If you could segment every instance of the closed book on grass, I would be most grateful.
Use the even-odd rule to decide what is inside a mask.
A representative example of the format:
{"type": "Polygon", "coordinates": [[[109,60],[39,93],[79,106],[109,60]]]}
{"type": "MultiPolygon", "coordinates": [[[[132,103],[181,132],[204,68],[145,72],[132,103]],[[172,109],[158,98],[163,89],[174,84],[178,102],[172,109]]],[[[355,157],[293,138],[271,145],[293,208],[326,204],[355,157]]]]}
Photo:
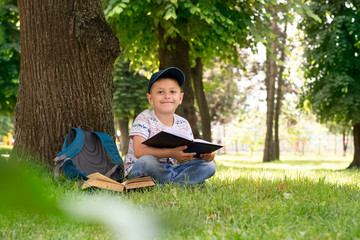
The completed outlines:
{"type": "Polygon", "coordinates": [[[143,144],[151,147],[162,148],[174,148],[180,146],[187,146],[187,148],[183,151],[189,153],[194,152],[198,153],[193,157],[200,158],[200,154],[205,153],[210,153],[216,151],[224,146],[217,144],[213,143],[200,139],[193,139],[183,132],[181,131],[168,130],[164,130],[144,141],[143,144]]]}
{"type": "Polygon", "coordinates": [[[155,183],[151,177],[139,177],[131,179],[121,183],[111,179],[97,172],[87,176],[89,179],[83,183],[82,188],[83,189],[92,188],[92,187],[104,189],[121,192],[125,190],[155,186],[155,183]]]}

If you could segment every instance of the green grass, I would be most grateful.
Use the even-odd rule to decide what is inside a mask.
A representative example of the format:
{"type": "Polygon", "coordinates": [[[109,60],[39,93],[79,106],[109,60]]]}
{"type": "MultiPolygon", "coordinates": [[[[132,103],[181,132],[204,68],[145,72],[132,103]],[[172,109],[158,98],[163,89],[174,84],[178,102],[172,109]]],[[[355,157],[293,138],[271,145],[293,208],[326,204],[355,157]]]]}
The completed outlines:
{"type": "MultiPolygon", "coordinates": [[[[132,192],[125,194],[112,194],[104,191],[102,195],[110,195],[119,200],[126,200],[138,208],[156,215],[164,229],[160,239],[360,239],[360,173],[355,170],[341,170],[348,166],[352,157],[318,156],[282,156],[283,160],[272,163],[261,163],[261,155],[222,155],[217,157],[217,173],[204,188],[180,188],[173,186],[157,187],[150,190],[132,192]],[[281,191],[277,188],[282,182],[287,189],[281,191]]],[[[55,214],[34,213],[28,209],[22,210],[7,210],[0,212],[0,239],[107,239],[112,235],[103,225],[75,220],[71,217],[55,214]]],[[[33,166],[30,171],[44,186],[46,195],[52,200],[67,202],[74,196],[81,195],[89,198],[93,196],[93,192],[81,192],[80,183],[68,182],[63,179],[59,182],[55,182],[50,171],[43,167],[33,166]]]]}
{"type": "Polygon", "coordinates": [[[0,156],[3,155],[8,155],[10,154],[12,150],[12,146],[0,146],[0,156]]]}

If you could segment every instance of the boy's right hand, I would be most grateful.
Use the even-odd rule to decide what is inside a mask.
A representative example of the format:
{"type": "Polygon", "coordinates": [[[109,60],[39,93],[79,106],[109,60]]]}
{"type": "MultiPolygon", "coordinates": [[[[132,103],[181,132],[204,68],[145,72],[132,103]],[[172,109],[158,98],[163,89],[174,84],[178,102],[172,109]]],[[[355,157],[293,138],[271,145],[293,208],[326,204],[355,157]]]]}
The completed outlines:
{"type": "Polygon", "coordinates": [[[196,154],[195,152],[191,153],[186,153],[182,152],[186,149],[187,149],[187,146],[181,146],[171,149],[172,151],[172,158],[175,158],[178,162],[182,163],[187,162],[192,160],[192,159],[196,154]]]}

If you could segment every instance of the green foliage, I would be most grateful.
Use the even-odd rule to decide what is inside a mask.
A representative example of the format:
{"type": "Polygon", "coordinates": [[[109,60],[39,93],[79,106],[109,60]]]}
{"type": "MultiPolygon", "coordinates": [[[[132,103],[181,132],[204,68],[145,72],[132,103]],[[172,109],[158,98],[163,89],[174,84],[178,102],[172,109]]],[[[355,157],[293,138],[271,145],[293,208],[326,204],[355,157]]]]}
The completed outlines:
{"type": "Polygon", "coordinates": [[[222,71],[218,68],[214,67],[209,71],[211,72],[207,78],[204,78],[204,90],[205,90],[209,108],[211,120],[213,122],[217,122],[222,124],[230,122],[234,116],[245,110],[244,102],[246,98],[246,94],[240,93],[237,84],[236,79],[233,73],[234,65],[229,65],[222,71]]]}
{"type": "Polygon", "coordinates": [[[134,119],[140,112],[149,107],[146,95],[147,92],[148,80],[147,78],[141,75],[130,69],[129,61],[125,61],[123,57],[120,57],[119,61],[115,64],[114,69],[114,91],[113,106],[114,110],[115,118],[120,119],[134,119]]]}
{"type": "Polygon", "coordinates": [[[19,71],[20,61],[20,48],[19,19],[18,10],[16,6],[11,3],[14,1],[5,1],[0,1],[0,72],[0,114],[11,113],[14,109],[16,101],[16,97],[18,86],[19,71]]]}
{"type": "Polygon", "coordinates": [[[352,126],[350,124],[341,122],[341,123],[332,122],[328,122],[327,125],[327,127],[331,133],[336,134],[344,134],[346,136],[350,134],[351,134],[352,126]]]}
{"type": "Polygon", "coordinates": [[[303,39],[305,46],[305,62],[304,66],[306,82],[303,91],[301,102],[303,108],[313,109],[322,122],[330,121],[356,124],[360,122],[360,100],[359,96],[360,88],[360,38],[359,34],[360,30],[360,5],[358,1],[312,1],[309,5],[311,9],[316,15],[320,17],[321,21],[317,21],[310,17],[304,17],[301,26],[305,34],[303,39]]]}
{"type": "MultiPolygon", "coordinates": [[[[263,3],[251,0],[238,2],[230,1],[213,1],[205,0],[191,1],[187,0],[175,1],[161,1],[153,0],[143,1],[139,0],[135,1],[123,0],[108,0],[104,2],[105,13],[106,17],[120,41],[124,56],[132,60],[135,65],[139,63],[143,64],[150,69],[155,69],[158,65],[158,58],[157,54],[159,45],[159,24],[165,31],[164,39],[178,35],[190,44],[192,58],[201,57],[204,63],[215,56],[219,56],[224,60],[228,59],[234,62],[238,62],[238,47],[249,46],[253,41],[253,36],[256,32],[254,28],[256,21],[262,21],[255,17],[258,8],[263,3]]],[[[174,46],[166,46],[170,48],[174,46]]]]}

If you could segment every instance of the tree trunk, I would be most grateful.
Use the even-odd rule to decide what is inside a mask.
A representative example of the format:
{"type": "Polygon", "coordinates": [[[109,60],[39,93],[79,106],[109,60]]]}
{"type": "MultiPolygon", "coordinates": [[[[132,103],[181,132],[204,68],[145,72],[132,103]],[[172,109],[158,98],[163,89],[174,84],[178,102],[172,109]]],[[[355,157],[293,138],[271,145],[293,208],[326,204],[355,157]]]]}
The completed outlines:
{"type": "Polygon", "coordinates": [[[354,145],[354,157],[352,162],[349,166],[348,168],[360,168],[360,123],[358,123],[353,126],[354,145]]]}
{"type": "Polygon", "coordinates": [[[121,151],[122,155],[124,156],[128,153],[129,137],[129,119],[118,119],[118,127],[120,131],[121,135],[120,137],[121,151]]]}
{"type": "Polygon", "coordinates": [[[202,79],[203,75],[203,65],[201,59],[202,58],[197,58],[196,61],[196,65],[195,67],[191,69],[191,76],[194,83],[194,86],[196,98],[198,105],[201,118],[202,128],[202,137],[203,139],[211,142],[212,141],[211,136],[211,125],[210,114],[206,97],[204,91],[203,83],[202,79]]]}
{"type": "Polygon", "coordinates": [[[177,67],[183,71],[186,78],[185,82],[183,86],[184,96],[182,103],[178,108],[176,112],[181,116],[187,119],[190,124],[195,138],[199,138],[199,133],[197,125],[197,121],[196,110],[194,106],[194,92],[192,87],[191,76],[191,70],[189,54],[189,44],[178,35],[174,38],[167,37],[165,40],[164,35],[165,31],[159,24],[159,58],[160,64],[159,68],[162,70],[168,67],[177,67]]]}
{"type": "Polygon", "coordinates": [[[281,87],[282,83],[282,79],[279,79],[278,82],[277,97],[275,110],[274,129],[274,159],[279,160],[280,160],[280,148],[279,129],[279,119],[281,108],[281,104],[282,92],[281,87]]]}
{"type": "Polygon", "coordinates": [[[41,1],[19,0],[18,5],[21,24],[20,34],[21,38],[21,57],[20,80],[17,102],[15,112],[15,138],[14,155],[18,154],[29,153],[52,165],[53,159],[60,150],[66,135],[71,128],[81,125],[87,125],[92,127],[94,131],[106,132],[115,137],[112,103],[113,82],[112,78],[113,66],[114,61],[120,53],[118,40],[111,30],[104,17],[101,1],[97,0],[83,1],[65,0],[53,2],[49,0],[41,1]]]}
{"type": "MultiPolygon", "coordinates": [[[[274,160],[273,151],[273,131],[274,109],[274,102],[275,86],[275,82],[277,71],[277,66],[275,61],[277,54],[277,39],[273,39],[272,46],[272,53],[268,46],[267,51],[267,63],[268,61],[266,76],[267,104],[266,127],[266,135],[264,153],[263,158],[263,162],[269,162],[274,160]]],[[[273,32],[276,32],[277,26],[275,21],[272,21],[272,28],[273,32]]]]}
{"type": "Polygon", "coordinates": [[[279,78],[278,81],[278,85],[276,102],[274,124],[274,159],[279,160],[280,160],[280,148],[279,129],[279,120],[281,109],[281,104],[282,92],[281,87],[282,83],[282,79],[279,78]]]}
{"type": "MultiPolygon", "coordinates": [[[[280,160],[280,148],[279,129],[279,118],[281,113],[281,109],[283,94],[282,85],[283,87],[283,73],[285,69],[284,64],[283,64],[282,64],[279,69],[278,75],[276,101],[275,111],[274,122],[274,159],[279,160],[280,160]]],[[[286,62],[285,61],[285,59],[286,35],[287,26],[285,23],[285,27],[283,32],[278,31],[277,34],[280,37],[281,34],[282,43],[280,47],[279,46],[280,52],[280,59],[282,63],[286,62]]]]}
{"type": "Polygon", "coordinates": [[[348,145],[349,144],[347,140],[348,132],[348,130],[344,129],[342,133],[342,137],[343,151],[343,156],[346,156],[346,153],[348,145]]]}

